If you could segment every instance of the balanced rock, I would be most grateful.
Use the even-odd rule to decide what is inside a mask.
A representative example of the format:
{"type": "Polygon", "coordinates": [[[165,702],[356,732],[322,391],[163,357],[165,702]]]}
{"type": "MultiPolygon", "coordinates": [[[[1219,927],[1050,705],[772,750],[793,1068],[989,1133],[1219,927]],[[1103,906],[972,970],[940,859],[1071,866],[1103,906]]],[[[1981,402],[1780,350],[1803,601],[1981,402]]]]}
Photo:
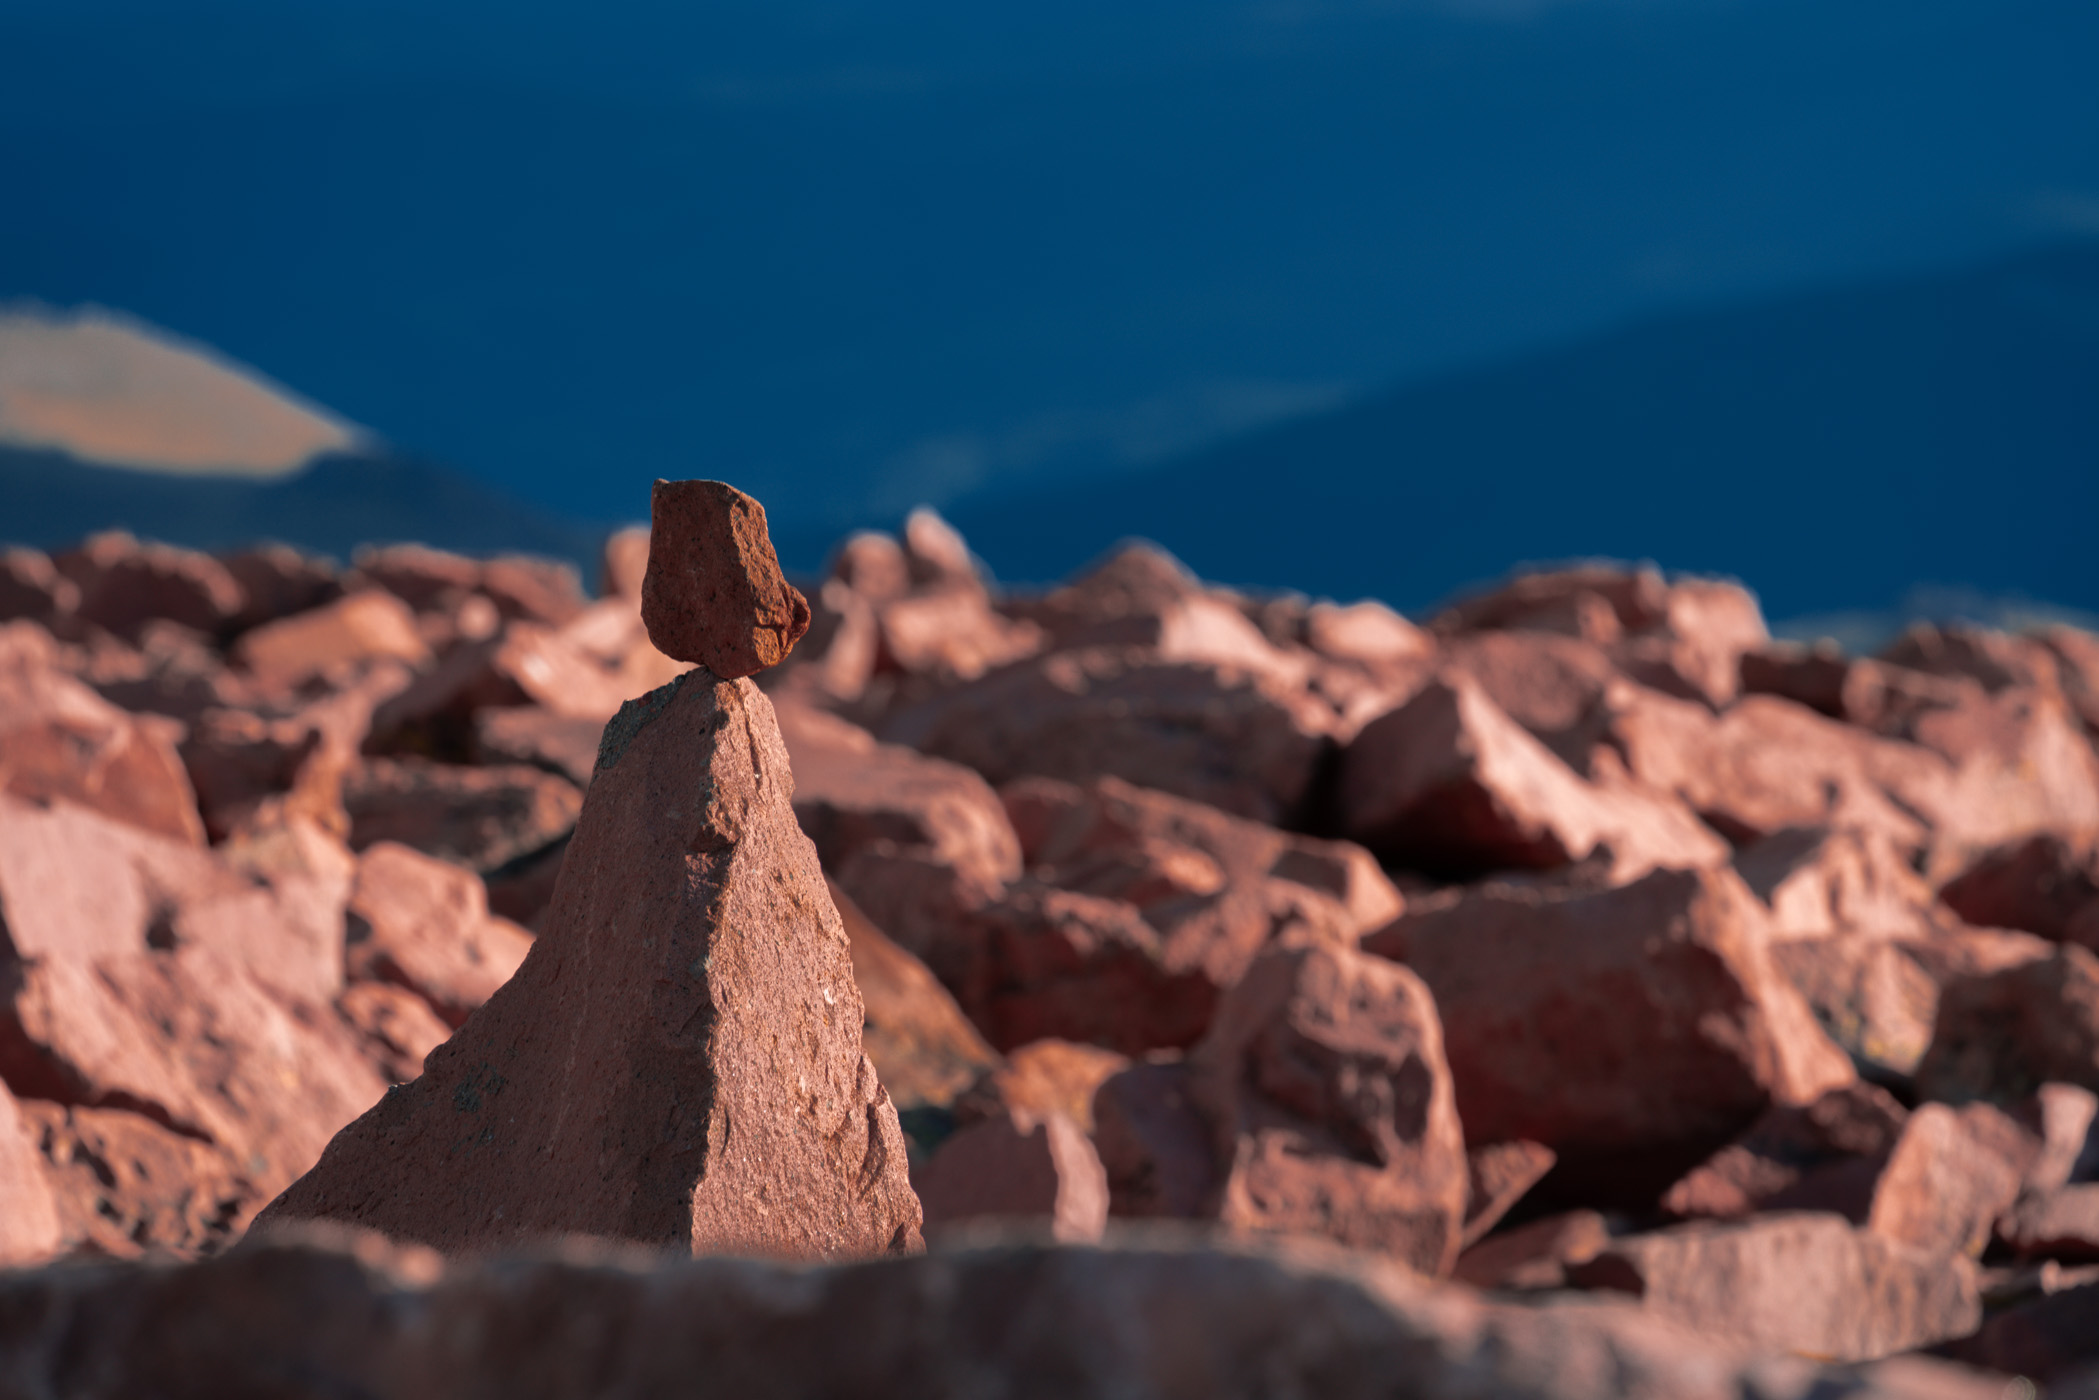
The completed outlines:
{"type": "MultiPolygon", "coordinates": [[[[826,890],[814,848],[795,823],[788,758],[769,703],[752,682],[690,672],[614,717],[541,934],[521,968],[426,1064],[422,1078],[397,1088],[332,1142],[317,1167],[265,1209],[269,1220],[341,1220],[452,1252],[504,1247],[537,1236],[577,1232],[693,1251],[831,1258],[916,1248],[920,1218],[895,1109],[861,1048],[863,1013],[846,932],[826,890]]],[[[676,554],[660,535],[655,561],[676,554]]]]}
{"type": "Polygon", "coordinates": [[[721,481],[657,481],[652,490],[652,521],[647,571],[642,588],[642,615],[654,646],[673,659],[695,662],[722,679],[738,679],[782,662],[807,630],[811,616],[807,600],[784,579],[768,534],[764,509],[756,500],[721,481]]]}

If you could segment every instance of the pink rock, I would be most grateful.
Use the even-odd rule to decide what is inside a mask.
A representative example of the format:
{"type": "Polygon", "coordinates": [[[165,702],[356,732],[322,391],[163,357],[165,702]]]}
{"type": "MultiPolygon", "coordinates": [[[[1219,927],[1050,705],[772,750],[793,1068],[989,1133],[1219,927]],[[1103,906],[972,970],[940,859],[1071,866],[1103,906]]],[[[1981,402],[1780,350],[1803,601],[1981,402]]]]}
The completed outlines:
{"type": "Polygon", "coordinates": [[[60,1246],[68,1252],[120,1259],[151,1255],[188,1259],[218,1253],[234,1243],[262,1201],[244,1163],[210,1143],[166,1127],[141,1113],[30,1100],[21,1104],[21,1114],[36,1141],[45,1182],[55,1208],[60,1246]]]}
{"type": "Polygon", "coordinates": [[[1740,1222],[1703,1222],[1620,1239],[1572,1273],[1582,1284],[1634,1293],[1648,1310],[1715,1336],[1727,1336],[1761,1350],[1794,1352],[1841,1362],[1870,1360],[1972,1332],[1982,1317],[1975,1267],[1962,1255],[1947,1260],[1854,1228],[1837,1215],[1803,1212],[1759,1216],[1740,1222]]]}
{"type": "Polygon", "coordinates": [[[358,550],[354,558],[355,570],[350,581],[352,588],[366,582],[393,593],[419,612],[441,608],[449,598],[474,591],[481,585],[482,564],[461,555],[416,544],[398,544],[376,548],[368,547],[358,550]]]}
{"type": "Polygon", "coordinates": [[[608,535],[601,551],[600,590],[605,596],[632,599],[638,606],[646,573],[649,551],[649,526],[637,525],[617,530],[608,535]]]}
{"type": "Polygon", "coordinates": [[[507,555],[489,559],[481,568],[478,589],[494,601],[501,615],[509,619],[521,619],[558,627],[579,615],[588,605],[576,567],[564,562],[521,555],[507,555]]]}
{"type": "Polygon", "coordinates": [[[971,681],[992,669],[1032,655],[1041,649],[1041,633],[1031,624],[1009,620],[995,611],[981,586],[972,581],[917,592],[882,603],[874,611],[878,643],[875,667],[929,678],[942,686],[971,681]]]}
{"type": "Polygon", "coordinates": [[[1311,1234],[1390,1254],[1427,1275],[1446,1274],[1457,1256],[1466,1208],[1468,1164],[1435,1004],[1421,981],[1407,970],[1339,946],[1280,948],[1262,957],[1226,996],[1209,1033],[1189,1057],[1197,1099],[1211,1121],[1225,1171],[1217,1212],[1224,1226],[1243,1232],[1311,1234]]]}
{"type": "Polygon", "coordinates": [[[863,1010],[852,976],[849,946],[810,844],[793,822],[790,767],[767,701],[749,681],[718,681],[699,671],[625,709],[612,722],[544,930],[521,969],[426,1063],[425,1072],[337,1136],[319,1165],[265,1210],[264,1220],[342,1220],[454,1252],[475,1252],[549,1234],[584,1233],[686,1250],[834,1257],[914,1248],[920,1212],[905,1177],[906,1150],[893,1107],[861,1049],[863,1010]]]}
{"type": "Polygon", "coordinates": [[[2079,839],[2048,831],[1987,851],[1941,888],[1938,896],[1966,922],[1979,926],[2023,930],[2059,942],[2065,939],[2073,921],[2085,908],[2099,903],[2099,845],[2088,832],[2079,839]]]}
{"type": "Polygon", "coordinates": [[[1997,1237],[2023,1258],[2049,1258],[2070,1262],[2099,1262],[2099,1183],[2078,1183],[2022,1199],[1997,1222],[1997,1237]]]}
{"type": "Polygon", "coordinates": [[[1239,664],[1213,661],[1167,661],[1144,647],[1093,647],[1030,658],[901,710],[886,722],[881,737],[973,767],[995,784],[1031,774],[1078,782],[1107,774],[1272,824],[1282,821],[1306,802],[1334,712],[1292,680],[1239,664]]]}
{"type": "Polygon", "coordinates": [[[1446,674],[1472,680],[1499,709],[1579,773],[1589,772],[1591,749],[1604,738],[1613,683],[1624,684],[1603,648],[1578,638],[1533,632],[1486,632],[1457,639],[1446,648],[1446,674]]]}
{"type": "Polygon", "coordinates": [[[532,945],[531,935],[508,921],[488,915],[483,884],[472,872],[392,842],[378,842],[364,850],[358,861],[356,883],[348,903],[347,967],[353,980],[397,983],[416,992],[454,1028],[516,972],[532,945]]]}
{"type": "Polygon", "coordinates": [[[831,562],[832,575],[861,598],[876,603],[902,596],[912,588],[911,563],[895,536],[883,532],[862,530],[850,535],[837,547],[831,562]]]}
{"type": "Polygon", "coordinates": [[[360,981],[347,986],[337,1000],[337,1007],[346,1022],[364,1038],[369,1058],[390,1083],[405,1083],[421,1075],[427,1055],[449,1038],[453,1028],[422,997],[405,986],[394,983],[360,981]]]}
{"type": "MultiPolygon", "coordinates": [[[[1994,1221],[2020,1195],[2020,1172],[1963,1122],[1964,1115],[1942,1104],[1924,1104],[1911,1114],[1878,1176],[1865,1224],[1872,1232],[1931,1254],[1979,1256],[1989,1241],[1994,1221]]],[[[1994,1111],[1977,1104],[1983,1114],[1994,1111]]]]}
{"type": "Polygon", "coordinates": [[[907,515],[902,534],[903,547],[914,582],[938,584],[979,578],[976,563],[961,535],[931,507],[920,505],[907,515]]]}
{"type": "Polygon", "coordinates": [[[1188,1067],[1180,1061],[1136,1062],[1101,1082],[1092,1104],[1093,1136],[1107,1176],[1113,1217],[1198,1219],[1214,1216],[1220,1183],[1212,1127],[1196,1105],[1188,1067]]]}
{"type": "Polygon", "coordinates": [[[1460,678],[1432,682],[1404,706],[1367,726],[1351,743],[1343,758],[1338,803],[1343,831],[1388,858],[1433,869],[1552,868],[1594,856],[1606,860],[1616,879],[1631,879],[1653,868],[1710,865],[1726,860],[1727,846],[1676,800],[1633,783],[1587,783],[1505,714],[1472,681],[1460,678]]]}
{"type": "Polygon", "coordinates": [[[1771,911],[1771,931],[1778,938],[1823,937],[1845,932],[1887,936],[1929,936],[1933,931],[1931,886],[1916,873],[1893,840],[1874,830],[1807,827],[1781,830],[1737,852],[1734,863],[1738,873],[1771,911]]]}
{"type": "Polygon", "coordinates": [[[69,801],[173,839],[202,845],[205,834],[195,795],[174,744],[180,728],[156,717],[127,715],[57,668],[49,636],[29,622],[0,625],[0,790],[34,802],[69,801]]]}
{"type": "Polygon", "coordinates": [[[488,708],[474,712],[472,752],[477,763],[488,765],[517,763],[535,766],[565,777],[580,788],[588,786],[605,724],[591,716],[562,715],[535,705],[488,708]]]}
{"type": "Polygon", "coordinates": [[[1744,1135],[1686,1174],[1665,1193],[1660,1204],[1669,1214],[1690,1218],[1738,1218],[1765,1209],[1806,1208],[1840,1210],[1862,1221],[1870,1206],[1874,1179],[1903,1134],[1909,1114],[1887,1091],[1868,1084],[1854,1084],[1828,1092],[1810,1104],[1778,1106],[1766,1111],[1744,1135]]]}
{"type": "Polygon", "coordinates": [[[927,1233],[935,1238],[959,1224],[994,1220],[1043,1222],[1051,1239],[1065,1244],[1099,1241],[1109,1213],[1108,1182],[1099,1157],[1085,1133],[1064,1114],[1054,1111],[1039,1117],[1017,1112],[1003,1113],[963,1126],[945,1140],[913,1182],[924,1206],[927,1233]]]}
{"type": "Polygon", "coordinates": [[[1855,1079],[1851,1064],[1817,1027],[1801,997],[1771,962],[1762,906],[1731,871],[1657,872],[1625,888],[1557,898],[1511,885],[1487,885],[1439,907],[1420,906],[1363,942],[1366,949],[1407,964],[1435,994],[1462,1120],[1476,1141],[1531,1140],[1553,1148],[1570,1167],[1597,1169],[1625,1189],[1677,1150],[1711,1151],[1773,1103],[1804,1104],[1855,1079]]]}
{"type": "Polygon", "coordinates": [[[1919,943],[1852,931],[1816,937],[1782,937],[1771,946],[1772,959],[1805,999],[1825,1034],[1848,1054],[1861,1073],[1886,1081],[1904,1082],[1913,1074],[1932,1041],[1941,985],[1919,954],[1919,943]]]}
{"type": "Polygon", "coordinates": [[[1350,604],[1314,603],[1306,612],[1301,630],[1304,644],[1327,659],[1368,664],[1406,664],[1430,660],[1436,650],[1435,638],[1399,614],[1373,599],[1350,604]]]}
{"type": "Polygon", "coordinates": [[[2059,625],[2044,629],[2039,635],[2056,660],[2059,679],[2068,703],[2078,715],[2089,735],[2099,736],[2099,634],[2059,625]]]}
{"type": "Polygon", "coordinates": [[[655,646],[672,659],[695,662],[725,680],[748,675],[782,662],[808,628],[811,615],[806,600],[782,576],[768,535],[763,507],[752,498],[719,481],[658,481],[653,489],[650,557],[642,594],[642,616],[655,646]]]}
{"type": "Polygon", "coordinates": [[[1992,694],[2014,687],[2044,686],[2052,689],[2059,684],[2056,660],[2046,645],[2037,639],[1971,626],[1916,623],[1882,651],[1879,660],[1931,675],[1973,680],[1992,694]]]}
{"type": "Polygon", "coordinates": [[[1608,1248],[1612,1234],[1606,1218],[1595,1211],[1580,1210],[1548,1216],[1469,1244],[1452,1271],[1455,1280],[1480,1288],[1516,1290],[1558,1289],[1568,1286],[1568,1268],[1587,1263],[1608,1248]]]}
{"type": "Polygon", "coordinates": [[[338,572],[331,561],[284,544],[263,544],[219,556],[220,561],[241,589],[245,604],[233,624],[242,631],[334,602],[343,592],[338,572]]]}
{"type": "Polygon", "coordinates": [[[121,531],[95,535],[53,560],[59,572],[74,582],[81,592],[77,615],[118,635],[135,639],[149,620],[164,619],[207,635],[215,634],[239,616],[245,601],[240,587],[226,567],[207,554],[165,545],[144,543],[121,531]]]}
{"type": "Polygon", "coordinates": [[[584,801],[573,784],[540,769],[516,765],[476,768],[411,759],[371,759],[361,760],[344,781],[343,801],[351,824],[350,845],[361,851],[381,841],[393,841],[484,873],[551,845],[572,829],[584,801]]]}
{"type": "Polygon", "coordinates": [[[54,1194],[46,1178],[31,1123],[25,1119],[16,1101],[5,1085],[0,1083],[0,1199],[6,1203],[0,1214],[0,1267],[17,1268],[40,1262],[57,1252],[64,1238],[54,1194]]]}
{"type": "Polygon", "coordinates": [[[430,651],[416,629],[414,616],[397,596],[374,588],[343,597],[331,603],[270,621],[243,634],[234,650],[235,659],[264,686],[286,690],[341,668],[352,667],[380,658],[391,658],[417,668],[430,662],[430,651]]]}
{"type": "Polygon", "coordinates": [[[1519,1140],[1481,1145],[1468,1150],[1468,1195],[1462,1243],[1467,1249],[1495,1228],[1502,1218],[1550,1171],[1558,1156],[1543,1144],[1519,1140]]]}
{"type": "Polygon", "coordinates": [[[854,977],[864,1002],[863,1046],[892,1102],[902,1111],[928,1106],[946,1108],[999,1064],[999,1058],[925,964],[884,935],[834,883],[830,891],[850,940],[854,977]]]}
{"type": "Polygon", "coordinates": [[[2064,1082],[2099,1091],[2099,958],[2080,946],[2060,946],[2048,956],[1948,982],[1943,988],[1934,1040],[1916,1075],[1918,1089],[1930,1097],[1955,1102],[1978,1098],[2007,1102],[2025,1098],[2047,1082],[2064,1082]]]}
{"type": "Polygon", "coordinates": [[[1845,686],[1854,664],[1835,643],[1825,640],[1811,646],[1795,642],[1775,642],[1743,652],[1739,662],[1742,693],[1772,695],[1800,704],[1832,718],[1845,719],[1845,686]]]}
{"type": "Polygon", "coordinates": [[[23,619],[46,623],[76,612],[80,599],[80,590],[73,581],[57,571],[49,557],[40,551],[17,546],[0,549],[0,621],[23,619]]]}

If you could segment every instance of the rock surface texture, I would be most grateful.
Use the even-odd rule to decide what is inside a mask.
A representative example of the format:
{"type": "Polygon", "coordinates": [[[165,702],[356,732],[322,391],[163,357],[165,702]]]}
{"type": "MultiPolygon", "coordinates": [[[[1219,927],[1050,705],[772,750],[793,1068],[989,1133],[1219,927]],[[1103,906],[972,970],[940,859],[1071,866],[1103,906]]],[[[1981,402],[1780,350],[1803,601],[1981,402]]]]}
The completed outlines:
{"type": "Polygon", "coordinates": [[[658,481],[652,490],[650,547],[642,594],[642,616],[654,645],[671,658],[698,663],[720,678],[733,680],[781,663],[810,626],[808,601],[782,576],[767,530],[763,506],[747,495],[719,481],[658,481]]]}

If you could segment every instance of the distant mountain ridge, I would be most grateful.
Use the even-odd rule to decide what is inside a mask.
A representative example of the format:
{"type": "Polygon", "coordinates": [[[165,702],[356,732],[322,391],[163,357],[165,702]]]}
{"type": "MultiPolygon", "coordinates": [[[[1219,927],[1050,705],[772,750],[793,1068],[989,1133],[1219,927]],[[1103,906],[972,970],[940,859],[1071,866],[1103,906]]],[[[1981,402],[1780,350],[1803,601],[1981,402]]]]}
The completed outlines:
{"type": "Polygon", "coordinates": [[[1124,536],[1150,537],[1209,578],[1424,608],[1463,583],[1497,576],[1517,562],[1606,555],[1740,577],[1758,589],[1771,616],[1890,606],[1916,583],[1952,584],[2099,612],[2099,242],[2079,243],[1938,276],[1830,289],[1659,320],[1501,364],[1424,379],[1110,480],[962,501],[948,514],[1005,578],[1054,579],[1124,536]]]}

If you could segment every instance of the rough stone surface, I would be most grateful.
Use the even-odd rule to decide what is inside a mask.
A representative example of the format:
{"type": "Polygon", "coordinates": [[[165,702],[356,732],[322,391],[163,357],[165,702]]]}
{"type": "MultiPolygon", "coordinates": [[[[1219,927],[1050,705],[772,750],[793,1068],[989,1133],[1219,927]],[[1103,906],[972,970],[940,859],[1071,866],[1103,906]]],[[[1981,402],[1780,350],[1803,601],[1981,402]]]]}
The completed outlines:
{"type": "Polygon", "coordinates": [[[543,1400],[586,1392],[610,1400],[657,1400],[691,1393],[697,1375],[722,1393],[748,1397],[990,1395],[1022,1400],[1244,1400],[1294,1394],[1346,1400],[1457,1396],[1496,1400],[2001,1400],[2005,1381],[1922,1360],[1834,1370],[1801,1359],[1753,1359],[1620,1303],[1582,1298],[1544,1307],[1494,1304],[1457,1290],[1431,1289],[1388,1263],[1305,1250],[1220,1250],[1160,1239],[1087,1250],[1005,1242],[842,1268],[805,1270],[727,1258],[677,1262],[581,1252],[445,1267],[428,1255],[367,1240],[265,1242],[183,1269],[99,1264],[0,1279],[0,1369],[23,1394],[208,1396],[305,1394],[543,1400]],[[87,1335],[102,1345],[61,1345],[87,1335]]]}
{"type": "Polygon", "coordinates": [[[1915,936],[1932,934],[1932,887],[1916,873],[1899,847],[1882,832],[1849,828],[1803,827],[1780,830],[1735,853],[1735,870],[1772,911],[1771,928],[1776,938],[1819,937],[1845,932],[1915,936]]]}
{"type": "MultiPolygon", "coordinates": [[[[1770,960],[1761,905],[1733,873],[1723,870],[1655,873],[1628,887],[1555,899],[1516,885],[1488,885],[1440,908],[1413,910],[1363,944],[1414,969],[1437,999],[1461,1117],[1473,1139],[1539,1141],[1567,1158],[1607,1159],[1631,1153],[1648,1166],[1659,1166],[1671,1149],[1710,1152],[1773,1103],[1805,1103],[1854,1079],[1853,1070],[1770,960]]],[[[1635,1168],[1623,1162],[1610,1174],[1631,1184],[1635,1168]]]]}
{"type": "Polygon", "coordinates": [[[205,835],[194,792],[175,744],[180,728],[156,717],[127,714],[57,668],[50,638],[32,623],[0,624],[0,790],[31,801],[67,800],[169,838],[202,845],[205,835]]]}
{"type": "Polygon", "coordinates": [[[1635,1293],[1647,1309],[1710,1334],[1732,1337],[1759,1349],[1790,1352],[1835,1361],[1864,1361],[1967,1334],[1982,1320],[1976,1270],[1965,1257],[1940,1258],[1856,1229],[1838,1215],[1800,1212],[1763,1215],[1742,1222],[1700,1223],[1619,1239],[1572,1275],[1583,1284],[1635,1293]]]}
{"type": "Polygon", "coordinates": [[[647,570],[642,590],[642,615],[653,645],[673,659],[697,663],[724,680],[742,677],[783,662],[808,628],[811,616],[807,601],[782,575],[768,534],[764,509],[756,500],[721,481],[658,481],[651,491],[652,522],[647,570]]]}
{"type": "Polygon", "coordinates": [[[1716,865],[1727,859],[1727,845],[1672,797],[1624,781],[1587,782],[1494,704],[1477,684],[1462,677],[1432,682],[1405,705],[1364,728],[1349,745],[1342,762],[1338,802],[1341,830],[1382,855],[1417,867],[1463,874],[1495,869],[1556,867],[1597,856],[1621,879],[1632,879],[1654,868],[1716,865]]]}
{"type": "Polygon", "coordinates": [[[1063,1113],[1054,1111],[1041,1116],[1008,1111],[964,1125],[944,1141],[924,1168],[914,1174],[914,1184],[924,1208],[926,1231],[937,1243],[943,1231],[964,1223],[991,1220],[1033,1220],[1044,1226],[1049,1237],[1065,1244],[1099,1241],[1109,1214],[1108,1182],[1098,1154],[1086,1134],[1063,1113]]]}
{"type": "Polygon", "coordinates": [[[389,841],[367,847],[358,860],[356,882],[349,900],[346,964],[352,979],[396,983],[418,993],[450,1026],[457,1027],[516,971],[531,948],[532,936],[511,923],[488,914],[484,885],[472,872],[389,841]]]}
{"type": "Polygon", "coordinates": [[[1939,999],[1939,983],[1917,954],[1917,944],[1847,932],[1826,937],[1784,938],[1772,945],[1772,958],[1803,996],[1827,1036],[1848,1054],[1861,1074],[1886,1083],[1907,1084],[1931,1044],[1939,999]]]}
{"type": "Polygon", "coordinates": [[[1428,1275],[1447,1273],[1458,1253],[1466,1205],[1468,1164],[1434,1001],[1419,979],[1405,969],[1343,947],[1279,948],[1261,958],[1226,996],[1210,1031],[1189,1057],[1197,1101],[1212,1123],[1223,1177],[1217,1216],[1230,1230],[1324,1235],[1346,1245],[1386,1252],[1428,1275]]]}
{"type": "Polygon", "coordinates": [[[453,1252],[508,1246],[541,1235],[573,1231],[685,1250],[832,1258],[916,1247],[919,1218],[894,1109],[861,1049],[862,1003],[852,977],[849,942],[791,807],[792,776],[769,704],[753,684],[692,674],[624,709],[612,722],[544,929],[523,966],[452,1039],[429,1056],[424,1072],[337,1136],[318,1166],[265,1209],[266,1220],[342,1220],[453,1252]]]}
{"type": "Polygon", "coordinates": [[[1924,1104],[1911,1114],[1879,1175],[1866,1223],[1875,1234],[1939,1255],[1958,1253],[1979,1256],[1988,1243],[1995,1220],[2020,1195],[2020,1172],[1965,1124],[1962,1115],[1942,1104],[1924,1104]]]}
{"type": "MultiPolygon", "coordinates": [[[[127,1258],[151,1253],[183,1258],[216,1253],[233,1244],[262,1200],[245,1167],[218,1148],[128,1109],[74,1107],[35,1099],[21,1104],[22,1117],[32,1132],[59,1227],[56,1242],[71,1253],[127,1258]]],[[[10,1192],[7,1206],[15,1210],[17,1198],[10,1192]]]]}

